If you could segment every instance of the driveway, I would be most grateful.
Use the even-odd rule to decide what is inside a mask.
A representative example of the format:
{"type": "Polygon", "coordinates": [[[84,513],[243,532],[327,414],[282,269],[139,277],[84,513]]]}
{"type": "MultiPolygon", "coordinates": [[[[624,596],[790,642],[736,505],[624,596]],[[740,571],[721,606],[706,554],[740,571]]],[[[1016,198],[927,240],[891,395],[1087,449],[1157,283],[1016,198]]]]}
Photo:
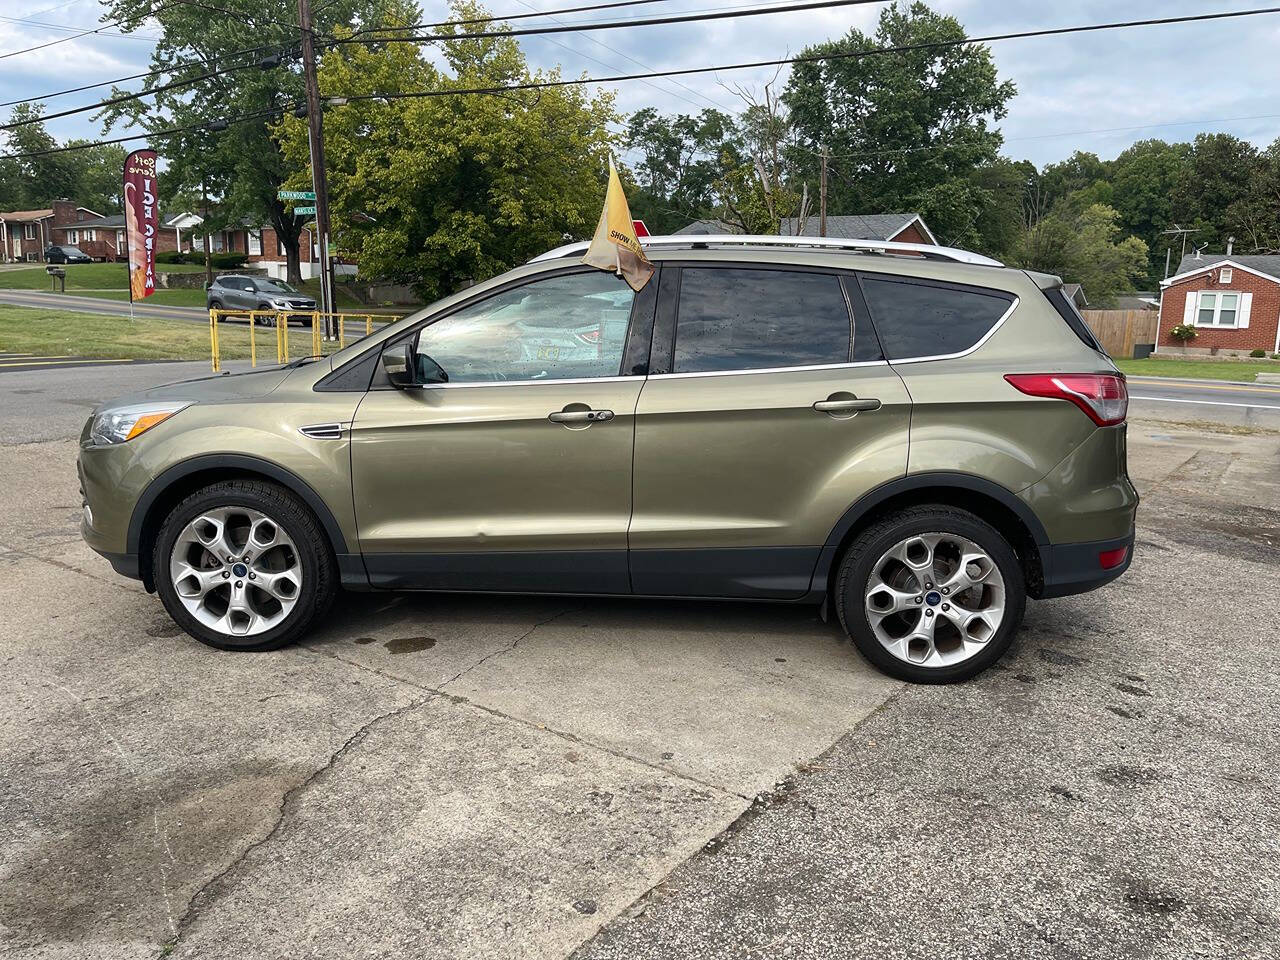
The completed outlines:
{"type": "Polygon", "coordinates": [[[1280,506],[1280,433],[1204,433],[1166,424],[1131,424],[1132,470],[1144,496],[1139,547],[1132,572],[1107,591],[1032,606],[1017,648],[1000,668],[961,688],[909,688],[874,673],[812,608],[764,605],[415,595],[347,595],[308,642],[277,653],[229,656],[186,639],[138,584],[117,577],[79,542],[74,436],[91,399],[183,374],[172,364],[0,377],[0,437],[6,442],[0,526],[0,944],[20,955],[74,958],[181,956],[727,956],[1272,956],[1280,946],[1280,912],[1274,882],[1280,821],[1273,799],[1280,685],[1270,650],[1280,506]]]}

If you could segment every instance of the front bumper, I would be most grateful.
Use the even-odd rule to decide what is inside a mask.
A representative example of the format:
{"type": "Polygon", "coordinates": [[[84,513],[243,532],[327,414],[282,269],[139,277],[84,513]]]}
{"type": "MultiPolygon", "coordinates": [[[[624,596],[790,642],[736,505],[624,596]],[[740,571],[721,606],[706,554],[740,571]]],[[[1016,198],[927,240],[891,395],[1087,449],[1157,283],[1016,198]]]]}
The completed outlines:
{"type": "Polygon", "coordinates": [[[1135,535],[1132,529],[1127,536],[1115,539],[1079,543],[1039,546],[1044,585],[1036,595],[1043,600],[1087,592],[1114,581],[1128,569],[1132,561],[1135,535]],[[1121,562],[1114,562],[1117,552],[1124,550],[1121,562]]]}

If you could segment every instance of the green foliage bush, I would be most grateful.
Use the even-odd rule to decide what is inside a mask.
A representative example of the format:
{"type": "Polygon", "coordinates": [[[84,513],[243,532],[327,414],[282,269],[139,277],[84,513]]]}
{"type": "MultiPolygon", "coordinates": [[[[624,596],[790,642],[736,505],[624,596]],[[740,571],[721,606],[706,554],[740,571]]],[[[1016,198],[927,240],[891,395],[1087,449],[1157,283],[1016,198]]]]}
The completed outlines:
{"type": "Polygon", "coordinates": [[[1266,354],[1265,350],[1260,348],[1256,348],[1250,352],[1249,356],[1253,358],[1265,358],[1266,354]]]}
{"type": "Polygon", "coordinates": [[[1170,335],[1175,339],[1185,343],[1195,339],[1199,334],[1194,326],[1186,324],[1180,324],[1170,329],[1170,335]]]}

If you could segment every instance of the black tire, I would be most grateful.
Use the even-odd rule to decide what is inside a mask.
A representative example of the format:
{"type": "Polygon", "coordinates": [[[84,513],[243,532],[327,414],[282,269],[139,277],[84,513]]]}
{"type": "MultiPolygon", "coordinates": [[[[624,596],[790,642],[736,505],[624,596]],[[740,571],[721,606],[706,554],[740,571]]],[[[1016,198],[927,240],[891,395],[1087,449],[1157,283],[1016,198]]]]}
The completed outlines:
{"type": "Polygon", "coordinates": [[[942,684],[966,681],[988,668],[1009,649],[1025,612],[1026,592],[1023,569],[1012,547],[996,529],[968,511],[944,505],[932,504],[909,508],[884,517],[860,533],[846,551],[839,566],[835,599],[838,618],[860,653],[877,668],[890,675],[913,683],[942,684]],[[910,663],[890,653],[875,635],[866,611],[865,593],[877,561],[896,544],[914,535],[939,532],[955,534],[976,543],[994,562],[1005,584],[1005,611],[999,627],[976,655],[949,666],[927,667],[910,663]]]}
{"type": "Polygon", "coordinates": [[[160,528],[153,556],[153,576],[161,601],[173,620],[195,639],[218,649],[241,651],[257,651],[278,649],[303,636],[315,621],[327,611],[334,597],[338,580],[335,562],[326,535],[309,508],[288,491],[272,483],[254,480],[231,480],[214,483],[186,497],[172,509],[160,528]],[[204,511],[225,506],[249,507],[264,514],[283,529],[295,546],[302,574],[302,582],[293,607],[283,622],[264,632],[242,638],[212,630],[193,617],[178,596],[170,575],[170,559],[177,539],[186,526],[204,511]]]}
{"type": "Polygon", "coordinates": [[[221,310],[222,306],[221,302],[215,299],[210,301],[208,305],[208,309],[213,310],[221,310]]]}

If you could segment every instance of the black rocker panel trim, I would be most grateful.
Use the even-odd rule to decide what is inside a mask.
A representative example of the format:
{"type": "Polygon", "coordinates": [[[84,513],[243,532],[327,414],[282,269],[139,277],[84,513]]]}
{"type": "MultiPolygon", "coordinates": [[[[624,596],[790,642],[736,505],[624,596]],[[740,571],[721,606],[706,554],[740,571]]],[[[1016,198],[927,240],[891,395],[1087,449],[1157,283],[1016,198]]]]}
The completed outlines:
{"type": "Polygon", "coordinates": [[[371,586],[382,589],[500,592],[521,593],[628,594],[627,552],[620,549],[589,551],[545,551],[394,553],[374,553],[363,556],[371,586]]]}

